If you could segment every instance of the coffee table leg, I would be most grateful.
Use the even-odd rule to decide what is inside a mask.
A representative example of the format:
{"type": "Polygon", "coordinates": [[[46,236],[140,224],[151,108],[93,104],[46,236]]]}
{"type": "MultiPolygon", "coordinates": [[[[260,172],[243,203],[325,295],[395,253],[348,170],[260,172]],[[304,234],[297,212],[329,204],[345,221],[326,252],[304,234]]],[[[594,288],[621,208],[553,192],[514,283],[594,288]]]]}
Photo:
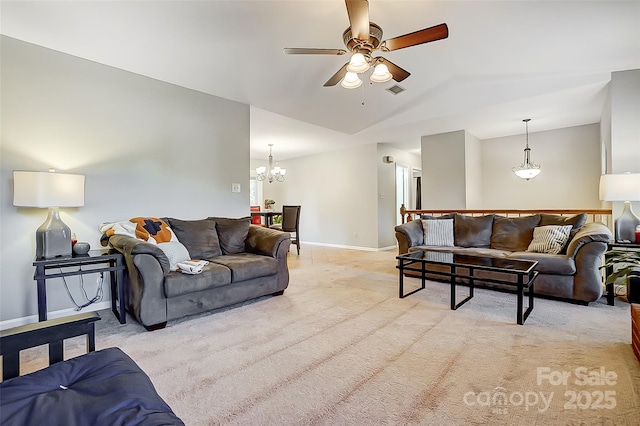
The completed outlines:
{"type": "Polygon", "coordinates": [[[457,309],[456,304],[456,287],[455,278],[454,276],[455,270],[453,266],[451,268],[451,276],[450,280],[451,288],[451,310],[455,310],[457,309]]]}
{"type": "Polygon", "coordinates": [[[518,286],[517,307],[517,322],[519,325],[523,325],[523,299],[524,287],[520,282],[518,286]]]}
{"type": "Polygon", "coordinates": [[[404,274],[403,270],[404,265],[403,260],[399,260],[399,298],[403,298],[403,280],[404,274]]]}

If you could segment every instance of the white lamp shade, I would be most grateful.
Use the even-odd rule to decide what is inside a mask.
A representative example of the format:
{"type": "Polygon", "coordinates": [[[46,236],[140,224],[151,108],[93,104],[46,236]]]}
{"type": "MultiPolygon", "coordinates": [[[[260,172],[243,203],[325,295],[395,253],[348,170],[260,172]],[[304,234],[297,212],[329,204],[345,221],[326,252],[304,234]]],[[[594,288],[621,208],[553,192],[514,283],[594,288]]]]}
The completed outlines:
{"type": "Polygon", "coordinates": [[[383,83],[388,81],[393,78],[392,74],[389,72],[388,68],[384,63],[376,65],[372,74],[370,77],[370,81],[377,83],[383,83]]]}
{"type": "Polygon", "coordinates": [[[640,173],[624,173],[620,174],[609,174],[601,175],[599,189],[599,199],[605,201],[640,201],[640,173]]]}
{"type": "Polygon", "coordinates": [[[282,168],[280,169],[280,173],[283,177],[286,173],[286,169],[282,168]]]}
{"type": "Polygon", "coordinates": [[[83,175],[49,172],[13,171],[14,185],[14,196],[13,205],[23,207],[51,208],[52,207],[77,207],[84,206],[84,190],[85,178],[83,175]]]}
{"type": "Polygon", "coordinates": [[[259,174],[264,174],[266,172],[266,168],[265,166],[261,166],[256,168],[256,173],[259,174]]]}
{"type": "Polygon", "coordinates": [[[539,168],[521,168],[523,169],[518,169],[513,172],[519,177],[527,180],[533,178],[538,175],[541,171],[539,168]]]}
{"type": "Polygon", "coordinates": [[[362,84],[362,82],[356,73],[351,72],[347,72],[341,83],[341,86],[348,89],[352,89],[360,87],[362,84]]]}
{"type": "Polygon", "coordinates": [[[354,73],[361,73],[367,71],[370,67],[364,55],[360,53],[353,54],[347,67],[347,71],[354,73]]]}

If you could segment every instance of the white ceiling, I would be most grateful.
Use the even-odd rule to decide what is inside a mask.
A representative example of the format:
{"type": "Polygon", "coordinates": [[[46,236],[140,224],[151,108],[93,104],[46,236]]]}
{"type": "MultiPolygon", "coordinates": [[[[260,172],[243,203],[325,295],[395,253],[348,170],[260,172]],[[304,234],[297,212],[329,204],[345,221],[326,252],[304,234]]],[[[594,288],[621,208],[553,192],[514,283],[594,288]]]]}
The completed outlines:
{"type": "Polygon", "coordinates": [[[344,0],[304,1],[69,1],[1,1],[1,30],[2,34],[97,62],[251,105],[252,123],[251,155],[256,158],[268,155],[267,143],[274,143],[274,158],[285,159],[362,143],[388,142],[409,150],[419,147],[420,136],[464,129],[481,139],[524,133],[523,118],[531,118],[530,132],[599,122],[611,72],[640,68],[640,1],[369,1],[370,19],[382,27],[386,39],[442,23],[448,23],[449,38],[384,54],[385,57],[413,74],[400,84],[407,91],[395,96],[385,90],[395,82],[371,85],[366,82],[361,89],[326,88],[322,85],[349,59],[345,56],[283,55],[283,47],[343,48],[342,34],[349,24],[344,0]]]}

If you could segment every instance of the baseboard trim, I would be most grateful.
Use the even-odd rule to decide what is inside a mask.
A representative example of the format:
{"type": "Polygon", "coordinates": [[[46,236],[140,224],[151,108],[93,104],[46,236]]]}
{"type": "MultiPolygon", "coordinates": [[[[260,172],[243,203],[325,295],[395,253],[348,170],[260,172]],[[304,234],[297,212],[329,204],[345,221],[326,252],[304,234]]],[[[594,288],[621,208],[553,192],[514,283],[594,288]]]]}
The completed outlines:
{"type": "Polygon", "coordinates": [[[327,243],[311,242],[302,241],[301,243],[305,245],[309,245],[329,247],[336,248],[348,249],[364,251],[375,252],[379,252],[384,251],[393,250],[397,249],[397,245],[390,246],[379,248],[364,247],[360,246],[355,246],[336,244],[327,243]]]}
{"type": "MultiPolygon", "coordinates": [[[[99,303],[93,304],[86,307],[79,311],[76,311],[75,308],[69,308],[61,310],[49,312],[47,315],[48,319],[54,319],[73,315],[82,312],[92,312],[111,308],[111,301],[104,301],[99,303]]],[[[38,322],[38,314],[8,320],[0,321],[0,330],[3,330],[28,324],[38,322]]]]}

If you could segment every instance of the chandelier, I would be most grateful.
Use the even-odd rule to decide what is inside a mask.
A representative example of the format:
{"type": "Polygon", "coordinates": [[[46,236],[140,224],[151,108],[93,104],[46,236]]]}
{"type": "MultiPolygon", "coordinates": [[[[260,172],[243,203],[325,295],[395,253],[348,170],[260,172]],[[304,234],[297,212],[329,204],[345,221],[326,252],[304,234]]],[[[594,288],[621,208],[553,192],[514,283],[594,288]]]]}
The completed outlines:
{"type": "Polygon", "coordinates": [[[530,159],[530,153],[531,149],[529,148],[528,139],[528,123],[531,119],[524,119],[526,127],[526,146],[524,150],[524,159],[523,163],[519,166],[512,168],[512,171],[520,178],[528,180],[537,176],[540,172],[540,165],[532,162],[530,159]]]}
{"type": "Polygon", "coordinates": [[[269,144],[268,171],[266,167],[262,166],[256,168],[257,180],[262,181],[267,180],[270,184],[275,180],[281,182],[285,180],[286,169],[281,168],[277,166],[273,167],[273,163],[272,148],[273,144],[269,144]]]}
{"type": "Polygon", "coordinates": [[[382,58],[370,58],[372,57],[358,52],[353,54],[346,68],[347,72],[341,82],[341,86],[348,89],[352,89],[362,86],[362,81],[358,74],[366,73],[373,65],[374,70],[370,77],[371,82],[378,83],[383,83],[392,79],[393,77],[388,68],[383,62],[382,58]]]}

